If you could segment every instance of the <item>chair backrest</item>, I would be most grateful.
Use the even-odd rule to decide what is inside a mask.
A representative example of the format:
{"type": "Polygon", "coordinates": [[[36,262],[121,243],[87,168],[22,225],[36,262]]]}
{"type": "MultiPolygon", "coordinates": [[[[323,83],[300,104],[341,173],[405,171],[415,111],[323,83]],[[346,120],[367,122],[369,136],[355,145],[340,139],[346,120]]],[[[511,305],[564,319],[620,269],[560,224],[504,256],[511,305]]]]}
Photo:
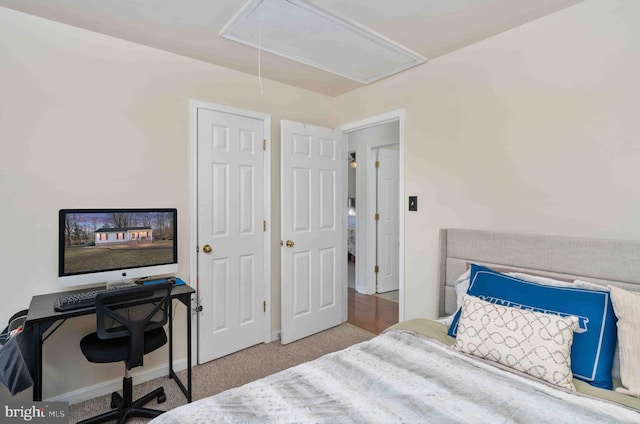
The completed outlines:
{"type": "Polygon", "coordinates": [[[129,357],[126,362],[129,369],[143,365],[144,347],[144,333],[162,327],[167,323],[169,310],[171,306],[171,295],[172,283],[162,283],[150,285],[126,288],[100,293],[96,296],[95,300],[97,323],[97,334],[100,339],[110,339],[124,337],[129,337],[129,357]]]}

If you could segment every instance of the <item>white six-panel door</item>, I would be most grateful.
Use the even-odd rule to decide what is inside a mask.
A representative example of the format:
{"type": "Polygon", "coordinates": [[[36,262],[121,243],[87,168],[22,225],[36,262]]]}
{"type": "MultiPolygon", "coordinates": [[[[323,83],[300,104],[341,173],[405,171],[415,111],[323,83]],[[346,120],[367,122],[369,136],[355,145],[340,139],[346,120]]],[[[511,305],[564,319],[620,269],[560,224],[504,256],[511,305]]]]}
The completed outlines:
{"type": "Polygon", "coordinates": [[[198,317],[198,362],[203,363],[264,341],[264,261],[265,232],[263,223],[265,195],[263,182],[264,178],[264,120],[200,107],[197,113],[197,121],[198,271],[198,283],[201,311],[198,317]]]}
{"type": "Polygon", "coordinates": [[[346,275],[346,250],[344,229],[346,219],[345,146],[344,136],[340,131],[289,121],[281,121],[281,231],[282,236],[281,305],[281,341],[285,344],[343,323],[343,303],[346,299],[346,285],[343,280],[346,275]]]}
{"type": "Polygon", "coordinates": [[[399,197],[399,151],[391,149],[378,149],[377,199],[377,209],[379,216],[377,231],[377,261],[378,267],[376,291],[382,293],[399,289],[399,213],[398,209],[399,197]]]}

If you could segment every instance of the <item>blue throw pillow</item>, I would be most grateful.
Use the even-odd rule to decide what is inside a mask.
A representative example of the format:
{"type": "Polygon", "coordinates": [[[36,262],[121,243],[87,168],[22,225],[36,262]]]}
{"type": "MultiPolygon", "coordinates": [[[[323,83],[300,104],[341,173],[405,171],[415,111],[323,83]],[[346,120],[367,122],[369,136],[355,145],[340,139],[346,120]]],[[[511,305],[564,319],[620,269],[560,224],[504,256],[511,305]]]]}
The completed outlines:
{"type": "MultiPolygon", "coordinates": [[[[616,319],[608,291],[591,290],[569,287],[556,287],[521,280],[472,263],[469,289],[467,293],[495,304],[566,316],[572,315],[578,317],[579,325],[575,332],[571,354],[571,368],[575,378],[585,381],[594,386],[607,389],[613,389],[611,373],[617,336],[616,319]]],[[[452,337],[456,336],[460,310],[454,317],[448,333],[452,337]]]]}

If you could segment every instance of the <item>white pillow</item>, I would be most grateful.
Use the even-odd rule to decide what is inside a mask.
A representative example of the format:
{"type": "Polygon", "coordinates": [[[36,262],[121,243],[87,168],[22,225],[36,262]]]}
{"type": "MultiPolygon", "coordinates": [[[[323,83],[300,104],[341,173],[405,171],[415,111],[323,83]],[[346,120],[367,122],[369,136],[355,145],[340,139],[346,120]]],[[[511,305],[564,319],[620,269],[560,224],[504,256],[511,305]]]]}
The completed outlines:
{"type": "Polygon", "coordinates": [[[468,291],[469,285],[470,273],[470,269],[469,269],[459,276],[454,283],[454,287],[456,292],[456,312],[450,315],[443,318],[436,319],[435,321],[442,323],[449,327],[452,323],[455,316],[457,312],[460,308],[462,304],[462,296],[468,291]]]}
{"type": "Polygon", "coordinates": [[[575,316],[564,317],[527,310],[492,304],[470,295],[464,295],[462,310],[458,324],[456,341],[453,347],[458,350],[478,357],[494,361],[514,369],[564,388],[575,390],[571,368],[571,348],[573,341],[573,331],[577,328],[578,320],[575,316]]]}
{"type": "Polygon", "coordinates": [[[610,291],[609,287],[604,285],[600,285],[595,283],[579,280],[574,280],[573,283],[573,287],[581,288],[584,289],[591,290],[610,291]]]}
{"type": "Polygon", "coordinates": [[[640,397],[640,293],[632,292],[610,285],[611,299],[614,311],[617,318],[618,340],[620,367],[620,376],[623,387],[615,390],[635,397],[640,397]]]}
{"type": "Polygon", "coordinates": [[[446,325],[448,327],[451,325],[455,316],[455,312],[454,314],[452,314],[443,318],[441,318],[435,319],[435,321],[446,325]]]}
{"type": "Polygon", "coordinates": [[[462,307],[462,299],[463,295],[467,293],[470,283],[470,276],[471,270],[469,269],[464,273],[454,282],[454,286],[456,293],[456,304],[458,309],[462,307]]]}

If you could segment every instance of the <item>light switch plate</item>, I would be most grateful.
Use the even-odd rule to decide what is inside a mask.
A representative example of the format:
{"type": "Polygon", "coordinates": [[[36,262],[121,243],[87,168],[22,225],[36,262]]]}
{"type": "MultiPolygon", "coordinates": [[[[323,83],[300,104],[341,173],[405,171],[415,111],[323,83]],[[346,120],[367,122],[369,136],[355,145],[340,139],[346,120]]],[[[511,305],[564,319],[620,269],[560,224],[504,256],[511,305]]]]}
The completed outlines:
{"type": "Polygon", "coordinates": [[[409,196],[409,203],[408,210],[411,211],[416,211],[418,210],[417,201],[417,196],[409,196]]]}

